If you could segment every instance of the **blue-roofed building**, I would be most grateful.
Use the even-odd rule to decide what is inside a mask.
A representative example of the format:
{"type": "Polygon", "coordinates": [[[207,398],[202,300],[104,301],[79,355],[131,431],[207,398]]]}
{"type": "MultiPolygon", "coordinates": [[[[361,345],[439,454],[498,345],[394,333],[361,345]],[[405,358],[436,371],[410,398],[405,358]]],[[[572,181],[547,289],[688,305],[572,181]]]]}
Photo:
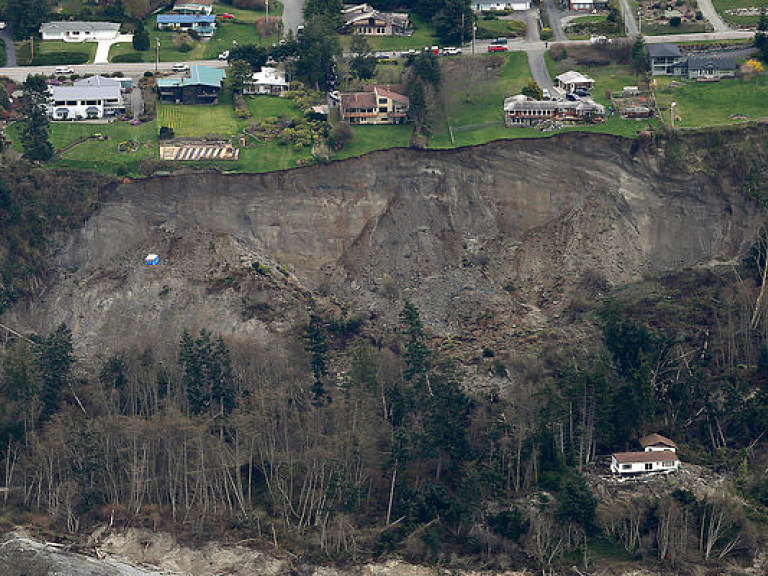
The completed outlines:
{"type": "Polygon", "coordinates": [[[186,104],[213,104],[217,102],[219,94],[222,88],[226,73],[224,69],[199,66],[190,66],[189,76],[168,78],[159,78],[156,83],[161,101],[186,104]]]}
{"type": "Polygon", "coordinates": [[[182,32],[193,31],[202,37],[209,37],[214,35],[216,27],[215,19],[215,15],[195,14],[161,14],[157,16],[157,26],[159,30],[169,30],[182,32]]]}

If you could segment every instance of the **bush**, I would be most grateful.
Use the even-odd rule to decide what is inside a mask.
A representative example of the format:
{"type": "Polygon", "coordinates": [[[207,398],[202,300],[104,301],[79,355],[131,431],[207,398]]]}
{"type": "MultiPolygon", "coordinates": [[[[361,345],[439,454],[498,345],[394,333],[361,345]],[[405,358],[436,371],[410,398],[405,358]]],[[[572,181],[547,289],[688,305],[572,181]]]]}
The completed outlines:
{"type": "Polygon", "coordinates": [[[159,131],[158,138],[160,140],[172,140],[175,136],[175,131],[171,128],[166,126],[162,126],[159,131]]]}
{"type": "Polygon", "coordinates": [[[669,23],[671,27],[675,28],[680,26],[682,21],[680,16],[674,16],[672,18],[671,16],[669,23]]]}
{"type": "Polygon", "coordinates": [[[129,63],[144,62],[144,55],[136,52],[130,52],[122,54],[115,55],[112,59],[112,63],[129,63]]]}
{"type": "Polygon", "coordinates": [[[193,45],[190,43],[186,42],[182,42],[177,48],[179,52],[185,53],[189,52],[193,50],[193,45]]]}
{"type": "Polygon", "coordinates": [[[236,8],[251,10],[258,10],[260,11],[265,9],[265,0],[233,0],[232,5],[236,8]]]}
{"type": "Polygon", "coordinates": [[[354,136],[352,129],[345,123],[340,122],[334,126],[328,138],[330,147],[335,151],[342,150],[345,146],[354,136]]]}
{"type": "Polygon", "coordinates": [[[88,55],[80,52],[58,52],[35,55],[32,64],[37,66],[48,65],[84,64],[88,61],[89,57],[88,55]]]}
{"type": "Polygon", "coordinates": [[[138,51],[147,51],[150,47],[150,39],[149,35],[147,31],[143,29],[136,31],[133,36],[132,44],[134,49],[138,51]]]}
{"type": "Polygon", "coordinates": [[[145,71],[144,73],[144,77],[147,78],[151,78],[154,76],[153,72],[149,71],[145,71]]]}
{"type": "Polygon", "coordinates": [[[703,18],[703,13],[700,11],[696,11],[695,15],[695,19],[698,21],[702,20],[703,18]]]}
{"type": "Polygon", "coordinates": [[[540,38],[541,40],[546,41],[552,39],[554,34],[551,28],[546,28],[546,27],[541,30],[540,34],[540,38]]]}

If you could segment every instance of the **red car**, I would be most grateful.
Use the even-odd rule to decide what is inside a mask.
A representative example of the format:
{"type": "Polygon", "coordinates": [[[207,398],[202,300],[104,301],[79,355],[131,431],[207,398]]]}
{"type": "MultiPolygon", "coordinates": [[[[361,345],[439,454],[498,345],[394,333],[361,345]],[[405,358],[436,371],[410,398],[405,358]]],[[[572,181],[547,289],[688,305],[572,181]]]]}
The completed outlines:
{"type": "Polygon", "coordinates": [[[229,13],[222,13],[224,14],[220,14],[219,16],[224,19],[234,19],[235,17],[235,16],[229,13]]]}
{"type": "Polygon", "coordinates": [[[504,52],[508,51],[508,47],[509,46],[503,45],[492,44],[488,46],[488,52],[504,52]]]}

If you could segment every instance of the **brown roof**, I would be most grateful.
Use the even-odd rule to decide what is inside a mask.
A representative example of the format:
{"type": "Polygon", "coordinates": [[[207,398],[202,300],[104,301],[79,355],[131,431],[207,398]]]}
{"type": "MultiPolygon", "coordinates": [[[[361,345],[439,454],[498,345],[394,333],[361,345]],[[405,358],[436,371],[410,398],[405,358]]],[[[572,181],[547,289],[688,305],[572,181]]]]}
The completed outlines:
{"type": "Polygon", "coordinates": [[[379,87],[376,91],[377,95],[383,96],[389,98],[394,101],[406,104],[409,104],[409,98],[405,96],[389,90],[379,87]]]}
{"type": "Polygon", "coordinates": [[[370,92],[359,92],[355,93],[341,93],[341,104],[342,108],[376,108],[376,98],[374,93],[370,92]]]}
{"type": "Polygon", "coordinates": [[[671,440],[665,437],[655,433],[642,438],[638,441],[643,448],[650,446],[654,446],[660,444],[662,444],[676,449],[677,447],[675,443],[671,440]]]}
{"type": "Polygon", "coordinates": [[[656,451],[654,452],[631,452],[615,453],[612,455],[618,463],[622,464],[627,463],[642,463],[668,461],[680,461],[676,453],[669,451],[656,451]]]}

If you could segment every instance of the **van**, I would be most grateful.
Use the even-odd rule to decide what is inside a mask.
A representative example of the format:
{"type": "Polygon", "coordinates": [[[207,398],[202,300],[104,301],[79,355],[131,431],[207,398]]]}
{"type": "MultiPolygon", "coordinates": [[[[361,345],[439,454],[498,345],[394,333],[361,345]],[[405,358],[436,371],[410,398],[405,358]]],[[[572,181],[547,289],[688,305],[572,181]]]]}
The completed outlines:
{"type": "Polygon", "coordinates": [[[172,70],[174,72],[186,72],[190,70],[190,69],[189,65],[181,63],[178,63],[173,65],[172,70]]]}
{"type": "Polygon", "coordinates": [[[65,75],[74,74],[74,69],[68,66],[59,66],[55,68],[55,74],[58,75],[65,75]]]}

